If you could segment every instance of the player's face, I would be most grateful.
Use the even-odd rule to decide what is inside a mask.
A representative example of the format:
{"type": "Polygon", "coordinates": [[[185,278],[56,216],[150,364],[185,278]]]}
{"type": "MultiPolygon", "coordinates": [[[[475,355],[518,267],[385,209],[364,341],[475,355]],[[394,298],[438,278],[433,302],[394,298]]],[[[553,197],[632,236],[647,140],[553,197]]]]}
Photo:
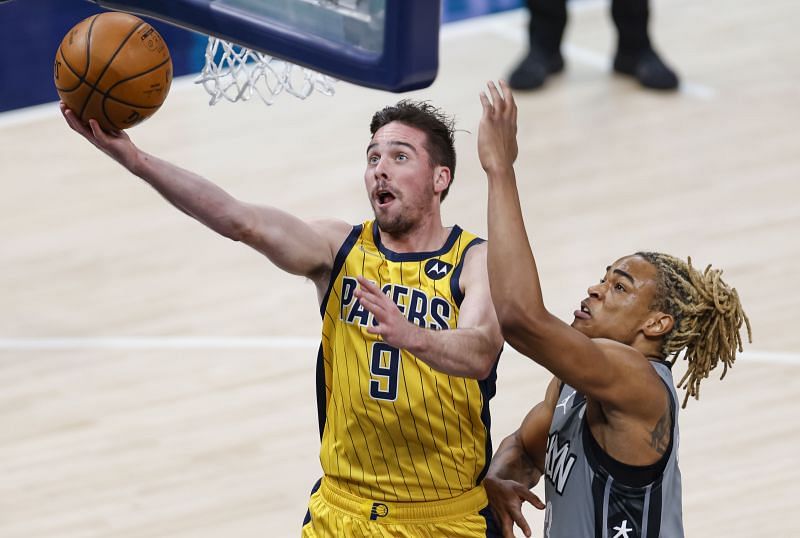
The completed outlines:
{"type": "Polygon", "coordinates": [[[582,301],[579,309],[575,311],[572,326],[591,338],[605,338],[631,345],[640,332],[648,318],[652,313],[650,309],[657,287],[657,271],[654,266],[639,256],[629,256],[618,260],[608,267],[604,276],[600,282],[588,288],[588,297],[582,301]]]}
{"type": "Polygon", "coordinates": [[[429,155],[425,147],[426,135],[420,130],[398,122],[392,122],[377,130],[367,148],[367,164],[365,172],[365,184],[376,219],[381,230],[391,234],[403,235],[413,229],[432,209],[437,196],[434,187],[434,177],[437,167],[431,165],[429,155]]]}

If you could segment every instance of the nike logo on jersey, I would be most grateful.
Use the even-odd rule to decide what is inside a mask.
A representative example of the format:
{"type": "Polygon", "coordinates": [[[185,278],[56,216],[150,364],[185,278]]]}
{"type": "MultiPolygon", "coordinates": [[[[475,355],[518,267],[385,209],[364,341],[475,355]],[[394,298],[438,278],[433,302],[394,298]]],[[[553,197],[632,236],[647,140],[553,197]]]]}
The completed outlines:
{"type": "Polygon", "coordinates": [[[565,415],[567,412],[567,406],[572,398],[575,396],[576,392],[577,391],[573,391],[570,395],[566,397],[556,405],[556,409],[561,408],[562,408],[565,415]]]}
{"type": "Polygon", "coordinates": [[[424,273],[430,278],[434,280],[441,279],[449,273],[453,267],[453,265],[437,259],[432,259],[425,263],[424,273]]]}
{"type": "Polygon", "coordinates": [[[558,494],[563,494],[568,479],[576,460],[576,456],[570,453],[570,445],[569,441],[559,446],[557,433],[553,433],[548,437],[545,464],[545,472],[547,480],[552,484],[558,494]]]}

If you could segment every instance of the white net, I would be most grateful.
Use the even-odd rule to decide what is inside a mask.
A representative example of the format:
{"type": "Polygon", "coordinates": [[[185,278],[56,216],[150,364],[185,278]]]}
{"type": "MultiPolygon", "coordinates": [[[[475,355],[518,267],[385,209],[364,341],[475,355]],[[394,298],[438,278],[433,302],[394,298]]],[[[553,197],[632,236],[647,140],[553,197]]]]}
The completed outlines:
{"type": "Polygon", "coordinates": [[[248,100],[257,95],[266,105],[271,105],[279,94],[285,92],[303,100],[316,91],[329,96],[335,93],[334,86],[336,79],[272,56],[214,37],[209,37],[205,55],[205,65],[198,78],[195,82],[202,85],[211,97],[209,104],[213,105],[224,99],[232,102],[248,100]]]}
{"type": "MultiPolygon", "coordinates": [[[[224,99],[230,101],[245,101],[257,96],[267,104],[272,104],[278,95],[285,92],[302,100],[316,92],[332,96],[336,79],[272,56],[211,36],[205,51],[205,66],[196,82],[202,85],[210,95],[212,105],[224,99]]],[[[239,17],[243,14],[251,16],[253,20],[269,21],[282,28],[294,28],[299,35],[311,36],[322,41],[355,48],[366,53],[379,54],[383,49],[386,0],[214,0],[216,8],[236,13],[239,17]]]]}

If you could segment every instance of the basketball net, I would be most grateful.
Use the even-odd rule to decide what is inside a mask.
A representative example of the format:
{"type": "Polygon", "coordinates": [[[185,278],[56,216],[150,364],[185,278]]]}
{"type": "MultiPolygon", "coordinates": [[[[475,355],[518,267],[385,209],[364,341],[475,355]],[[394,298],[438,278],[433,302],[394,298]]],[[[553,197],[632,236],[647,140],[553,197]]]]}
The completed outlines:
{"type": "Polygon", "coordinates": [[[272,105],[278,95],[284,92],[303,100],[315,91],[330,96],[335,93],[334,86],[336,79],[275,57],[211,36],[208,42],[205,53],[205,65],[195,83],[202,85],[211,97],[208,105],[213,105],[224,99],[231,102],[246,101],[257,95],[266,105],[272,105]]]}

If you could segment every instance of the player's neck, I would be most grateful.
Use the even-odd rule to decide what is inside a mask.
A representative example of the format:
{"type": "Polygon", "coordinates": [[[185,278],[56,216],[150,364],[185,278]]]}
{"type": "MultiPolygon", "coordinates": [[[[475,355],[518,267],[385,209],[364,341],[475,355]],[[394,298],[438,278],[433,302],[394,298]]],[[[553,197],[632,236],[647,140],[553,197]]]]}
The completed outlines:
{"type": "Polygon", "coordinates": [[[443,246],[449,235],[450,231],[443,226],[440,219],[430,219],[420,223],[407,232],[402,234],[391,234],[379,229],[381,241],[385,247],[394,252],[400,253],[417,252],[430,252],[438,250],[443,246]]]}
{"type": "Polygon", "coordinates": [[[639,337],[631,346],[642,354],[647,360],[654,361],[663,361],[664,357],[661,353],[661,340],[654,340],[647,338],[641,333],[639,337]]]}

